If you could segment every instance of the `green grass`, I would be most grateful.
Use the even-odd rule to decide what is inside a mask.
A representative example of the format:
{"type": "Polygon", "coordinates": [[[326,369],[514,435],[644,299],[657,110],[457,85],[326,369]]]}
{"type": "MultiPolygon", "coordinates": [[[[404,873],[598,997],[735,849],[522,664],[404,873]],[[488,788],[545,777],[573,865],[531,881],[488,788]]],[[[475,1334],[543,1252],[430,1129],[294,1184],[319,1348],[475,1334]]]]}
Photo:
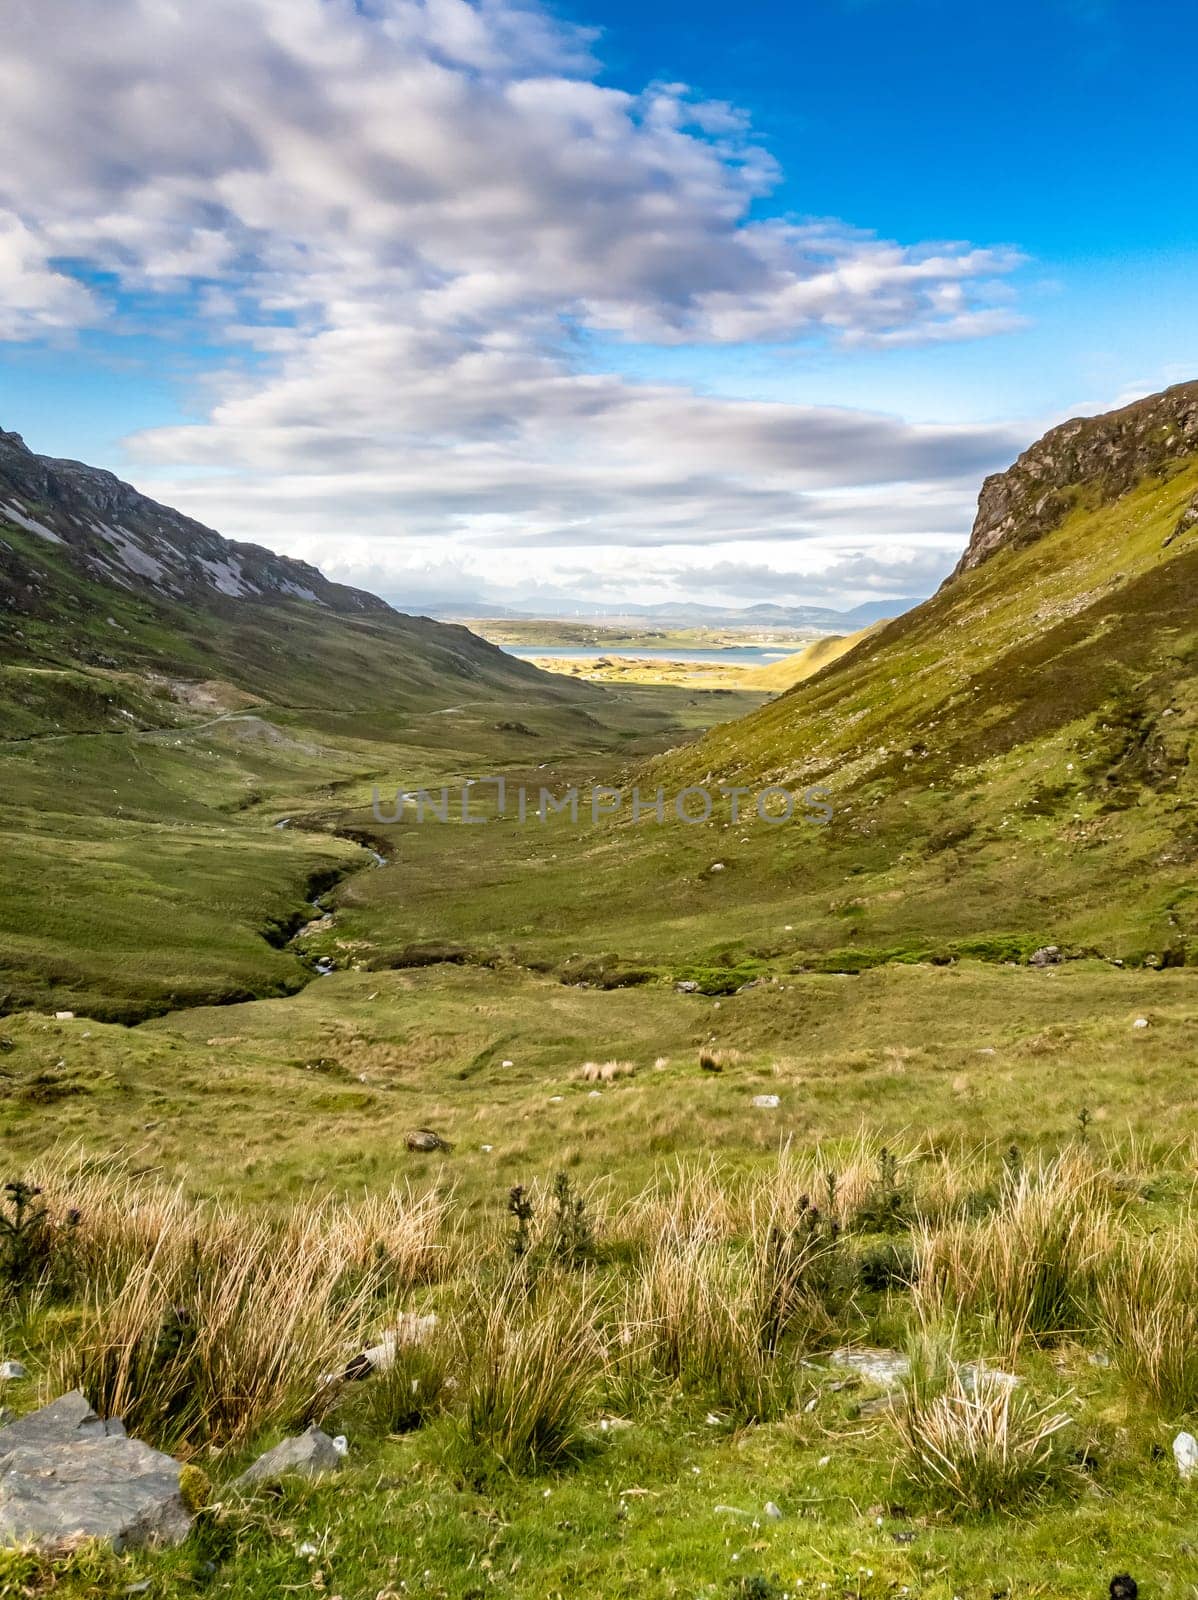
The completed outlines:
{"type": "MultiPolygon", "coordinates": [[[[1005,1164],[1000,1150],[960,1151],[948,1162],[926,1143],[899,1142],[886,1168],[878,1145],[848,1140],[757,1162],[749,1175],[728,1164],[667,1170],[622,1209],[587,1191],[594,1252],[587,1267],[543,1266],[526,1280],[505,1261],[502,1211],[490,1216],[465,1193],[449,1197],[428,1272],[402,1279],[402,1304],[441,1312],[444,1344],[402,1370],[426,1387],[419,1407],[395,1406],[395,1389],[352,1386],[325,1419],[350,1439],[348,1471],[322,1486],[294,1483],[247,1500],[227,1486],[254,1451],[297,1424],[299,1400],[254,1439],[228,1428],[192,1480],[209,1504],[188,1544],[176,1552],[116,1558],[78,1554],[58,1565],[7,1559],[22,1581],[60,1579],[59,1593],[112,1599],[145,1579],[163,1597],[206,1591],[264,1598],[298,1587],[365,1600],[389,1593],[426,1592],[465,1600],[483,1587],[521,1598],[586,1591],[605,1596],[829,1592],[871,1597],[1011,1594],[1093,1596],[1116,1570],[1131,1570],[1148,1595],[1186,1596],[1198,1575],[1184,1532],[1194,1491],[1179,1481],[1168,1446],[1181,1416],[1144,1399],[1141,1378],[1106,1359],[1108,1328],[1097,1312],[1065,1342],[1017,1354],[1018,1392],[931,1382],[924,1367],[892,1416],[870,1384],[825,1363],[835,1343],[914,1345],[927,1328],[906,1289],[855,1283],[829,1297],[827,1276],[808,1287],[824,1299],[826,1323],[790,1324],[763,1355],[757,1273],[778,1259],[765,1219],[803,1218],[798,1188],[835,1171],[836,1250],[848,1266],[870,1242],[875,1217],[857,1204],[881,1173],[907,1197],[911,1223],[951,1229],[954,1206],[968,1203],[980,1229],[1000,1213],[1005,1164]],[[695,1276],[676,1361],[659,1361],[643,1320],[651,1306],[635,1285],[653,1282],[656,1318],[676,1299],[658,1264],[673,1252],[678,1272],[695,1276]],[[726,1356],[741,1340],[783,1379],[778,1405],[746,1426],[726,1356]],[[1066,1421],[1047,1453],[1035,1441],[1059,1417],[1066,1421]]],[[[370,1230],[315,1212],[309,1195],[279,1224],[309,1276],[289,1295],[284,1251],[254,1289],[259,1321],[210,1325],[201,1309],[244,1293],[244,1240],[269,1251],[263,1214],[206,1220],[167,1200],[151,1174],[115,1183],[84,1167],[79,1194],[68,1171],[47,1182],[51,1203],[84,1202],[75,1248],[105,1271],[122,1304],[143,1305],[142,1284],[164,1295],[135,1240],[163,1236],[196,1281],[196,1343],[289,1355],[285,1384],[302,1394],[302,1351],[270,1338],[266,1316],[291,1316],[370,1260],[370,1230]]],[[[1180,1193],[1195,1172],[1197,1143],[1158,1152],[1120,1137],[1066,1148],[1069,1170],[1123,1190],[1127,1212],[1104,1246],[1112,1253],[1167,1215],[1194,1221],[1180,1193]]],[[[4,1346],[27,1361],[34,1376],[5,1397],[22,1409],[47,1369],[91,1332],[62,1301],[7,1309],[4,1346]]],[[[932,1331],[957,1362],[994,1356],[993,1333],[983,1320],[932,1331]]],[[[186,1347],[141,1375],[145,1385],[178,1384],[197,1359],[186,1347]]],[[[166,1443],[179,1419],[145,1406],[142,1430],[166,1443]]],[[[384,1326],[391,1306],[355,1307],[341,1295],[341,1312],[384,1326]]],[[[169,1295],[190,1308],[190,1288],[171,1281],[169,1295]]]]}
{"type": "Polygon", "coordinates": [[[633,757],[736,712],[742,701],[676,691],[629,688],[617,694],[562,684],[505,659],[463,688],[421,655],[415,668],[380,653],[385,670],[371,677],[367,647],[383,652],[388,624],[371,624],[378,636],[354,652],[351,624],[324,618],[314,620],[310,648],[282,702],[246,690],[246,682],[277,688],[275,668],[263,674],[253,653],[223,660],[224,680],[167,679],[131,671],[13,664],[4,669],[0,749],[0,1014],[26,1007],[79,1010],[97,1018],[129,1020],[185,1005],[293,992],[311,978],[311,966],[285,941],[312,912],[308,901],[342,876],[371,865],[361,846],[331,835],[345,827],[358,839],[378,832],[370,816],[348,816],[346,807],[379,786],[511,768],[518,760],[633,757]]]}
{"type": "MultiPolygon", "coordinates": [[[[1198,1160],[1194,733],[1196,557],[1162,539],[1198,482],[1193,464],[1005,553],[741,722],[752,701],[670,687],[597,688],[547,679],[426,623],[237,607],[200,622],[126,594],[98,597],[63,567],[38,615],[5,623],[0,759],[0,1178],[32,1174],[66,1146],[101,1176],[116,1162],[228,1209],[234,1238],[273,1239],[338,1196],[366,1209],[329,1247],[335,1305],[352,1313],[392,1255],[378,1208],[393,1183],[455,1219],[445,1243],[387,1282],[376,1310],[441,1311],[447,1340],[412,1376],[420,1393],[348,1397],[338,1417],[352,1440],[347,1477],[244,1504],[221,1488],[250,1454],[296,1422],[304,1374],[266,1372],[251,1421],[221,1409],[189,1354],[171,1378],[210,1421],[182,1432],[218,1491],[188,1547],[163,1557],[78,1555],[61,1568],[0,1555],[0,1592],[114,1597],[148,1578],[152,1593],[379,1597],[730,1596],[1093,1596],[1128,1569],[1146,1597],[1194,1595],[1193,1488],[1178,1482],[1168,1443],[1192,1415],[1191,1266],[1135,1251],[1144,1234],[1186,1238],[1198,1160]],[[832,781],[836,814],[830,827],[744,825],[378,824],[369,795],[500,771],[533,784],[832,781]],[[819,1362],[837,1340],[898,1345],[925,1335],[1017,1364],[1030,1409],[1068,1405],[1071,1458],[1009,1477],[990,1471],[1005,1419],[961,1441],[962,1395],[921,1422],[948,1431],[961,1492],[946,1498],[916,1470],[873,1393],[819,1362]],[[594,1225],[585,1249],[535,1249],[508,1283],[509,1191],[524,1185],[544,1227],[554,1175],[565,1172],[594,1225]],[[814,1205],[852,1288],[793,1252],[814,1205]],[[1038,1174],[1062,1148],[1099,1178],[1065,1186],[1083,1219],[1038,1174]],[[427,1126],[453,1149],[412,1153],[404,1135],[427,1126]],[[1026,958],[1047,942],[1064,947],[1064,964],[1035,971],[1026,958]],[[1110,1297],[1126,1281],[1146,1314],[1110,1297]],[[604,1081],[585,1063],[631,1063],[604,1081]]],[[[57,1301],[6,1304],[3,1353],[28,1360],[33,1377],[2,1397],[21,1410],[75,1369],[110,1384],[113,1349],[152,1390],[162,1296],[214,1295],[225,1256],[124,1300],[121,1276],[144,1266],[138,1207],[93,1190],[85,1222],[123,1240],[116,1271],[57,1301]]],[[[290,1275],[248,1271],[242,1284],[283,1301],[290,1275]]],[[[151,1392],[137,1414],[165,1428],[151,1392]]]]}
{"type": "MultiPolygon", "coordinates": [[[[724,804],[707,824],[689,827],[621,816],[598,828],[573,828],[566,817],[535,827],[506,822],[484,830],[406,825],[392,831],[404,875],[359,881],[346,895],[345,928],[382,966],[421,938],[444,937],[482,956],[560,969],[580,947],[614,966],[684,977],[695,968],[789,972],[811,967],[856,970],[892,960],[1024,959],[1042,943],[1131,964],[1185,962],[1198,948],[1198,900],[1193,889],[1198,833],[1193,747],[1198,705],[1198,556],[1182,542],[1161,543],[1198,485],[1198,468],[1190,464],[1168,481],[1150,480],[1111,507],[1078,510],[1037,544],[1000,553],[927,604],[880,631],[793,691],[625,776],[649,794],[660,783],[671,797],[687,784],[828,784],[835,813],[831,826],[767,826],[753,815],[734,825],[724,804]]],[[[593,779],[596,770],[566,765],[558,783],[593,779]]]]}
{"type": "Polygon", "coordinates": [[[390,973],[336,973],[290,998],[179,1012],[132,1028],[27,1015],[5,1019],[0,1137],[15,1166],[59,1139],[81,1139],[90,1149],[136,1149],[139,1161],[182,1175],[200,1191],[263,1199],[319,1186],[351,1191],[406,1177],[441,1180],[495,1207],[511,1185],[563,1167],[581,1179],[603,1178],[623,1189],[642,1185],[663,1160],[711,1154],[752,1163],[791,1138],[805,1147],[868,1124],[887,1137],[918,1128],[933,1145],[977,1141],[1032,1150],[1070,1136],[1085,1105],[1098,1132],[1129,1129],[1155,1149],[1198,1133],[1193,1030],[1198,1013],[1198,979],[1191,972],[1121,973],[1087,964],[1051,974],[965,963],[949,969],[892,966],[851,978],[814,975],[716,1000],[660,988],[578,989],[521,970],[438,965],[390,973]],[[405,1131],[431,1125],[456,1144],[451,1158],[412,1155],[402,1147],[405,1131]],[[584,1062],[610,1059],[635,1062],[636,1074],[596,1086],[579,1075],[584,1062]],[[718,1076],[698,1071],[699,1050],[717,1049],[728,1063],[718,1076]],[[773,1113],[750,1104],[763,1091],[781,1096],[773,1113]]]}

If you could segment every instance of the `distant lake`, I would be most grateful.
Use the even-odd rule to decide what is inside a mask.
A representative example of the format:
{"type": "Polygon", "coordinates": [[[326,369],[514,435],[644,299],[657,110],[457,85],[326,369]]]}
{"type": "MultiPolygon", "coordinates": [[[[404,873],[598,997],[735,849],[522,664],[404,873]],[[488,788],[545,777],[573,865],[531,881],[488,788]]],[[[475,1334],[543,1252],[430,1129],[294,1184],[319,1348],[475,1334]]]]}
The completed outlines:
{"type": "Polygon", "coordinates": [[[725,648],[674,648],[666,646],[588,647],[529,647],[499,646],[507,653],[522,659],[536,659],[587,660],[601,657],[612,660],[665,660],[689,664],[706,663],[764,665],[802,650],[803,644],[797,644],[790,650],[771,646],[733,646],[725,648]]]}

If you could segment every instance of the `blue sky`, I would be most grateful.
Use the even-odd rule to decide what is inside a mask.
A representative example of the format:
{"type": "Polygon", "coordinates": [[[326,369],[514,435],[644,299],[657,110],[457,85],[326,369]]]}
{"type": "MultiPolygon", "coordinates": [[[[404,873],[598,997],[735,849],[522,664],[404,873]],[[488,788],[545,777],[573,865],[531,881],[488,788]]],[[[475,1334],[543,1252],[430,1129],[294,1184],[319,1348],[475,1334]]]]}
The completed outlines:
{"type": "Polygon", "coordinates": [[[1198,375],[1198,216],[1191,150],[1196,17],[1161,0],[1051,0],[983,8],[930,0],[844,0],[751,6],[575,0],[541,12],[504,0],[217,0],[188,11],[110,0],[101,29],[90,0],[62,0],[52,14],[18,10],[0,84],[0,421],[40,449],[106,463],[225,532],[293,552],[415,607],[442,599],[686,598],[745,604],[765,598],[838,604],[928,592],[964,541],[979,480],[1055,421],[1198,375]]]}
{"type": "MultiPolygon", "coordinates": [[[[705,94],[751,108],[755,126],[785,174],[768,207],[832,215],[897,238],[955,238],[1014,244],[1032,259],[1016,281],[1028,329],[982,343],[858,357],[747,351],[726,362],[676,356],[673,370],[728,392],[889,407],[923,418],[1051,417],[1079,405],[1102,406],[1143,387],[1198,375],[1198,182],[1191,159],[1198,12],[1160,0],[1020,0],[994,7],[943,0],[832,0],[819,4],[758,4],[736,18],[713,0],[638,5],[629,0],[602,0],[562,11],[604,28],[600,48],[613,82],[678,75],[705,94]]],[[[660,352],[610,357],[637,373],[660,369],[660,352]]]]}

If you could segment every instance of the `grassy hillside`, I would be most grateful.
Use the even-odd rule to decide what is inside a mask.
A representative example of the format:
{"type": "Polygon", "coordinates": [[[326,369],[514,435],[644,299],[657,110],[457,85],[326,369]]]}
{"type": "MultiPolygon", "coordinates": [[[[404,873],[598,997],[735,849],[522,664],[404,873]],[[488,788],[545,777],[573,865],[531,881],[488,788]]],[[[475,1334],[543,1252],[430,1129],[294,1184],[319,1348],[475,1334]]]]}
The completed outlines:
{"type": "Polygon", "coordinates": [[[674,733],[734,713],[736,698],[705,705],[703,697],[620,694],[547,676],[460,628],[399,614],[369,596],[329,584],[309,567],[225,540],[90,467],[44,461],[2,434],[0,457],[0,1013],[31,1005],[125,1019],[190,1003],[290,992],[311,979],[312,969],[286,941],[311,912],[310,899],[347,873],[372,864],[361,844],[332,835],[343,826],[335,800],[346,787],[369,794],[371,781],[480,772],[583,750],[654,748],[674,733]]]}
{"type": "Polygon", "coordinates": [[[752,681],[760,687],[778,691],[789,689],[813,676],[842,657],[882,627],[885,623],[877,623],[850,635],[833,635],[813,641],[802,650],[768,666],[756,669],[752,681]]]}
{"type": "Polygon", "coordinates": [[[1186,518],[1198,492],[1198,460],[1183,456],[1110,502],[1078,485],[1063,521],[1034,541],[1005,547],[793,691],[626,776],[649,794],[660,784],[671,796],[688,785],[827,785],[835,811],[831,826],[767,826],[751,811],[734,825],[725,806],[699,827],[620,817],[599,827],[574,829],[562,818],[534,828],[500,824],[481,844],[458,828],[408,828],[394,843],[404,853],[402,939],[397,939],[398,905],[387,877],[355,884],[345,918],[369,959],[383,964],[415,940],[444,937],[475,953],[504,955],[566,972],[581,944],[608,974],[649,973],[730,986],[762,973],[821,968],[854,971],[883,960],[1022,959],[1046,943],[1125,962],[1164,965],[1189,960],[1198,940],[1198,815],[1193,756],[1198,703],[1198,544],[1186,518]],[[439,889],[447,877],[460,887],[448,902],[439,889]]]}
{"type": "MultiPolygon", "coordinates": [[[[1092,1600],[1129,1571],[1147,1600],[1193,1595],[1193,1495],[1171,1456],[1177,1429],[1198,1427],[1194,903],[1195,554],[1189,544],[1198,462],[1175,459],[1115,495],[1080,484],[1055,524],[1001,544],[917,612],[880,629],[761,710],[697,735],[745,702],[688,689],[551,684],[455,637],[367,607],[209,597],[203,617],[140,636],[181,601],[103,590],[103,605],[136,642],[102,662],[98,588],[77,612],[43,584],[40,653],[7,657],[0,941],[9,993],[0,1039],[0,1177],[43,1187],[36,1250],[0,1248],[0,1340],[29,1370],[2,1397],[19,1412],[77,1382],[142,1436],[187,1458],[196,1529],[175,1552],[0,1551],[0,1594],[107,1600],[128,1594],[545,1600],[784,1600],[808,1593],[864,1600],[1092,1600]],[[828,781],[835,797],[830,825],[550,818],[431,822],[378,822],[370,795],[493,773],[539,788],[828,781]],[[342,1474],[245,1494],[233,1479],[258,1450],[316,1421],[349,1441],[342,1474]],[[436,1328],[363,1383],[325,1381],[384,1332],[435,1312],[436,1328]],[[886,1384],[843,1362],[877,1346],[911,1362],[886,1384]],[[1049,941],[1063,945],[1061,964],[1027,963],[1049,941]],[[420,1128],[443,1141],[431,1154],[408,1146],[420,1128]]],[[[64,556],[61,591],[95,576],[64,556]]]]}

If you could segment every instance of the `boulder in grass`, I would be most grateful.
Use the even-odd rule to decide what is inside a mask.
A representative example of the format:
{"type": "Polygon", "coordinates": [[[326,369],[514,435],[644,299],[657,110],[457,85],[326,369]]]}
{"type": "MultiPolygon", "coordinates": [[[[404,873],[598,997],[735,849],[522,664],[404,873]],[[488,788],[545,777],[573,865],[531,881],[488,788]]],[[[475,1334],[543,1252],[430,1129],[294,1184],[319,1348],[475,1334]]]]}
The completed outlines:
{"type": "Polygon", "coordinates": [[[81,1393],[74,1392],[0,1430],[0,1543],[28,1543],[51,1553],[88,1538],[104,1541],[117,1550],[180,1544],[190,1530],[192,1518],[180,1489],[181,1464],[140,1441],[128,1438],[119,1419],[101,1420],[81,1393]]]}
{"type": "Polygon", "coordinates": [[[311,1480],[339,1470],[344,1464],[344,1455],[332,1438],[313,1425],[303,1434],[285,1439],[257,1459],[236,1481],[236,1486],[245,1489],[276,1482],[291,1475],[311,1480]]]}
{"type": "Polygon", "coordinates": [[[453,1147],[452,1143],[431,1129],[422,1128],[409,1131],[405,1136],[405,1145],[410,1152],[431,1153],[439,1151],[450,1152],[453,1147]]]}
{"type": "Polygon", "coordinates": [[[910,1375],[911,1367],[909,1358],[900,1351],[881,1348],[854,1348],[844,1347],[833,1351],[829,1359],[833,1366],[852,1372],[866,1382],[890,1391],[898,1390],[910,1375]]]}
{"type": "Polygon", "coordinates": [[[1041,968],[1060,964],[1062,960],[1062,953],[1059,947],[1055,945],[1049,945],[1036,950],[1030,958],[1030,965],[1041,968]]]}
{"type": "Polygon", "coordinates": [[[436,1312],[423,1315],[405,1311],[393,1328],[386,1331],[376,1345],[367,1348],[349,1362],[342,1377],[347,1381],[359,1381],[376,1372],[385,1372],[395,1364],[397,1354],[401,1349],[426,1343],[435,1333],[439,1320],[436,1312]]]}

